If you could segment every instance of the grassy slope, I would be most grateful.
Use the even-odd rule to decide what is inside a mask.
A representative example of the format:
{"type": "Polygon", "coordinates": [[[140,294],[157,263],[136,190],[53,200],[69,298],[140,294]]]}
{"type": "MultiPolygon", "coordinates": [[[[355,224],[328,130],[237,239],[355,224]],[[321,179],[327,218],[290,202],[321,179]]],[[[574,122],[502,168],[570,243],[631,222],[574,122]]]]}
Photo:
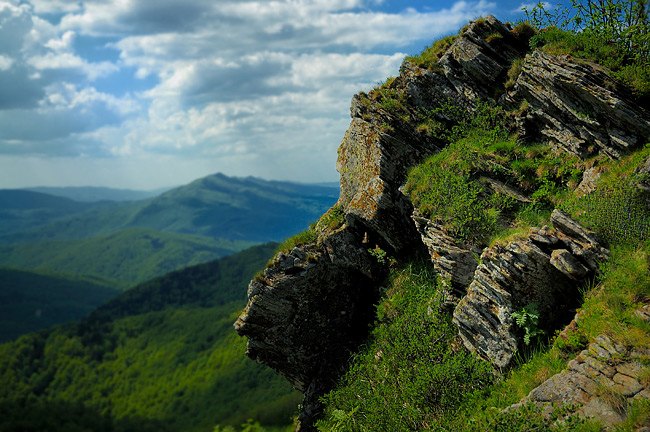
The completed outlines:
{"type": "Polygon", "coordinates": [[[38,331],[66,321],[77,321],[81,319],[98,306],[119,294],[118,282],[96,279],[75,277],[67,275],[42,272],[33,272],[10,268],[0,267],[0,343],[14,339],[23,334],[38,331]]]}
{"type": "Polygon", "coordinates": [[[250,243],[214,239],[200,236],[158,232],[150,229],[132,228],[112,234],[89,239],[45,242],[4,246],[0,246],[0,260],[4,265],[29,269],[48,270],[76,274],[81,274],[113,279],[131,285],[138,283],[180,268],[205,262],[230,254],[250,245],[250,243]]]}
{"type": "MultiPolygon", "coordinates": [[[[84,404],[83,411],[110,418],[119,423],[131,420],[145,427],[158,420],[158,431],[211,431],[216,424],[240,424],[248,418],[256,418],[267,424],[289,424],[289,418],[298,402],[298,397],[285,381],[268,369],[255,364],[244,356],[245,341],[234,336],[232,325],[245,300],[246,285],[256,270],[264,266],[276,245],[270,244],[252,248],[224,259],[175,272],[140,285],[107,303],[78,325],[69,325],[21,337],[17,341],[0,346],[0,407],[18,405],[17,413],[57,404],[72,408],[84,404]]],[[[20,430],[6,426],[16,420],[10,415],[0,420],[0,430],[20,430]]],[[[78,422],[80,417],[72,416],[72,424],[78,422]]],[[[68,426],[56,430],[70,430],[68,426]]]]}

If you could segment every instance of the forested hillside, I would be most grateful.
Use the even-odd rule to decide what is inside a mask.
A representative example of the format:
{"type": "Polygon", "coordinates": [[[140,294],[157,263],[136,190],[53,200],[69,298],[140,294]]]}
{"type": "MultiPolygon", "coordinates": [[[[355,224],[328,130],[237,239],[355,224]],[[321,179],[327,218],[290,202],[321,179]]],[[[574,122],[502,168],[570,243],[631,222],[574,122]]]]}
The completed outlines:
{"type": "Polygon", "coordinates": [[[70,199],[33,191],[15,190],[0,190],[0,238],[19,232],[48,224],[55,220],[83,212],[91,208],[92,204],[75,201],[70,199]]]}
{"type": "Polygon", "coordinates": [[[135,201],[148,199],[159,195],[171,189],[170,187],[160,189],[143,191],[143,190],[118,189],[103,187],[45,187],[39,187],[27,188],[26,190],[67,198],[79,202],[92,202],[113,201],[117,202],[124,201],[135,201]]]}
{"type": "Polygon", "coordinates": [[[119,286],[119,282],[87,277],[76,277],[64,274],[28,271],[5,267],[0,267],[0,343],[6,342],[24,334],[44,329],[63,322],[80,320],[97,307],[121,292],[114,287],[119,286]]]}
{"type": "Polygon", "coordinates": [[[87,430],[118,431],[126,430],[211,431],[217,423],[239,425],[251,417],[267,425],[289,425],[298,400],[290,386],[274,373],[252,362],[243,355],[244,343],[232,333],[232,323],[244,302],[247,282],[275,251],[275,243],[255,247],[219,260],[181,270],[143,284],[113,299],[78,324],[70,324],[24,336],[0,347],[0,431],[46,430],[55,431],[87,430]]]}
{"type": "Polygon", "coordinates": [[[54,271],[112,279],[119,282],[124,287],[129,287],[180,268],[206,262],[231,254],[251,245],[253,242],[235,241],[186,234],[167,233],[143,228],[130,228],[111,234],[85,239],[63,240],[0,246],[0,262],[5,265],[19,268],[54,271]]]}

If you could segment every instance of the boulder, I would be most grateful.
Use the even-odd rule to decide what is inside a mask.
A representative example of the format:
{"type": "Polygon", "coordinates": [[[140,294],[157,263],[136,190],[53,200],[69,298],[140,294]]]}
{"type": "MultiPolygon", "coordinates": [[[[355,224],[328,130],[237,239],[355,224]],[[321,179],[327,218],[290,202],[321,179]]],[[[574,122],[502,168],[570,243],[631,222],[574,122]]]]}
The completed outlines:
{"type": "Polygon", "coordinates": [[[608,259],[609,251],[601,245],[595,235],[582,227],[559,210],[554,210],[551,219],[555,228],[531,229],[527,238],[488,248],[483,253],[466,295],[455,308],[453,318],[465,346],[488,360],[500,371],[507,369],[523,339],[522,329],[518,328],[511,314],[535,304],[539,313],[539,327],[549,333],[569,321],[579,300],[579,283],[595,274],[599,269],[599,264],[608,259]]]}

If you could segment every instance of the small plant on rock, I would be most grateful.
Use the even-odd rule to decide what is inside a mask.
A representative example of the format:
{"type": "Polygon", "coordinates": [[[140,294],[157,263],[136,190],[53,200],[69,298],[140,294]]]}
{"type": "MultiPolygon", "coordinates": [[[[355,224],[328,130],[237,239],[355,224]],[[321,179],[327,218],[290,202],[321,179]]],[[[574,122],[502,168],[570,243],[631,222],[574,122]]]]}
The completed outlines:
{"type": "Polygon", "coordinates": [[[530,345],[532,339],[542,335],[546,332],[538,328],[539,315],[537,303],[531,303],[519,312],[515,312],[511,313],[511,317],[515,319],[515,322],[518,327],[524,330],[525,334],[523,340],[526,345],[530,345]]]}

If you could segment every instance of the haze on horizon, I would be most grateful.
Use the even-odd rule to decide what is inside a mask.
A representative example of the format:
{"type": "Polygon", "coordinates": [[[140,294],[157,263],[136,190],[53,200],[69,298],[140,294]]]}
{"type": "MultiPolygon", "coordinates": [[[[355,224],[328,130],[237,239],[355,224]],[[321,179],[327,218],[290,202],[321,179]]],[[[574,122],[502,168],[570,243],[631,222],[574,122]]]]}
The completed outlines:
{"type": "Polygon", "coordinates": [[[159,0],[155,2],[144,0],[0,0],[0,189],[39,186],[103,186],[144,190],[182,184],[219,171],[230,176],[253,176],[267,179],[312,182],[337,181],[336,150],[349,123],[349,100],[358,91],[370,89],[388,77],[396,75],[405,55],[417,53],[437,38],[454,33],[470,20],[490,13],[503,20],[522,20],[522,1],[286,0],[159,0]]]}

